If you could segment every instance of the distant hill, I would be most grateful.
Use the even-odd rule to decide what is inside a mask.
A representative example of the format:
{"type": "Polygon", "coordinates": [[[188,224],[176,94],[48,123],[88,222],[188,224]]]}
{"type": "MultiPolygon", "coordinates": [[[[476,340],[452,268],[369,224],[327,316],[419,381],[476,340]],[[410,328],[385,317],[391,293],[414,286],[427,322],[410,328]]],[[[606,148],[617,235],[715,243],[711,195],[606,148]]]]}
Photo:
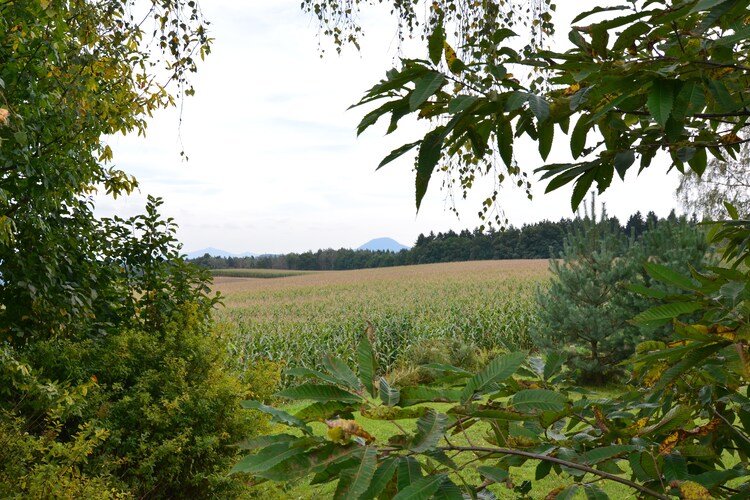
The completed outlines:
{"type": "Polygon", "coordinates": [[[386,238],[377,238],[372,240],[357,248],[357,250],[380,251],[387,251],[398,252],[405,249],[411,248],[399,243],[391,238],[384,237],[386,238]]]}
{"type": "Polygon", "coordinates": [[[187,253],[187,259],[193,259],[203,257],[206,253],[213,257],[248,257],[259,256],[253,253],[247,252],[240,254],[236,254],[223,250],[211,247],[206,248],[187,253]]]}

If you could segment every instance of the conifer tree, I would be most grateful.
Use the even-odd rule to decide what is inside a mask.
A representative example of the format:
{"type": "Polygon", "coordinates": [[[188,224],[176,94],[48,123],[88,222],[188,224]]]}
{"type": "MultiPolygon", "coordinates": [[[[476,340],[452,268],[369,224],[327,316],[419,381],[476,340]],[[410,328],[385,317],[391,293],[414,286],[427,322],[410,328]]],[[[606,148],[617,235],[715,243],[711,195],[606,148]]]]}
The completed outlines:
{"type": "MultiPolygon", "coordinates": [[[[687,274],[690,266],[702,267],[706,264],[707,244],[700,230],[683,219],[679,221],[663,220],[651,223],[648,230],[638,239],[625,237],[618,224],[612,224],[603,208],[599,221],[595,212],[595,201],[591,201],[591,218],[587,214],[566,237],[560,259],[551,261],[550,267],[554,276],[552,285],[547,292],[538,294],[540,322],[535,333],[536,342],[543,351],[564,350],[568,353],[570,365],[580,382],[599,385],[608,381],[619,374],[618,363],[632,354],[637,344],[645,340],[667,338],[672,327],[646,328],[633,326],[629,321],[640,312],[652,306],[653,302],[630,290],[631,285],[655,286],[642,266],[647,261],[653,261],[687,274]]],[[[661,284],[662,291],[669,293],[674,291],[661,284]]]]}

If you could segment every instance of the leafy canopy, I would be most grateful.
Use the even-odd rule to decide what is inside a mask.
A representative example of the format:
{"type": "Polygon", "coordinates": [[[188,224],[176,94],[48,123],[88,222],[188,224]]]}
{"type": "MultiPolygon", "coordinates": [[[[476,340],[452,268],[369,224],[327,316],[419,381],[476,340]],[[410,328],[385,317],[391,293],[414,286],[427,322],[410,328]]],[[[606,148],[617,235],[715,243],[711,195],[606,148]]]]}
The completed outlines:
{"type": "Polygon", "coordinates": [[[109,242],[117,239],[116,229],[95,219],[89,195],[99,188],[116,197],[137,189],[137,180],[111,165],[112,152],[103,137],[117,133],[145,133],[147,119],[158,109],[174,105],[177,100],[193,92],[187,76],[196,69],[196,61],[210,51],[210,43],[200,11],[194,1],[164,0],[143,3],[132,0],[50,2],[46,0],[8,1],[0,5],[0,152],[0,318],[2,340],[23,343],[31,336],[45,337],[97,330],[113,324],[112,311],[133,292],[115,281],[108,266],[117,260],[109,242]]]}
{"type": "MultiPolygon", "coordinates": [[[[513,24],[522,14],[505,13],[493,3],[434,1],[425,21],[428,59],[405,59],[367,92],[357,105],[380,105],[363,117],[357,132],[362,132],[383,117],[390,117],[389,133],[395,130],[400,119],[408,115],[430,120],[430,130],[421,138],[396,149],[380,163],[380,167],[416,148],[416,200],[418,208],[434,173],[442,169],[465,190],[470,189],[475,178],[492,172],[499,184],[508,178],[528,189],[528,181],[516,161],[516,146],[523,135],[535,142],[541,159],[546,160],[556,139],[566,135],[573,161],[546,165],[536,170],[547,183],[548,192],[573,183],[572,205],[574,210],[594,183],[600,193],[609,187],[615,174],[622,178],[633,167],[640,171],[651,166],[659,150],[667,154],[673,168],[703,174],[710,155],[722,161],[736,157],[747,125],[749,27],[746,0],[652,0],[627,2],[610,7],[596,7],[575,17],[569,35],[573,48],[565,52],[544,50],[532,44],[518,50],[513,41],[522,33],[513,24]],[[445,12],[462,13],[459,28],[450,32],[456,20],[445,12]],[[531,78],[519,79],[512,71],[531,71],[531,78]],[[460,58],[452,46],[459,47],[460,58]]],[[[550,10],[537,8],[527,13],[543,34],[551,32],[550,10]]],[[[326,1],[327,8],[347,18],[344,4],[326,1]]],[[[482,214],[486,215],[498,197],[496,189],[482,206],[482,214]]],[[[402,20],[413,19],[400,8],[394,8],[402,20]]]]}

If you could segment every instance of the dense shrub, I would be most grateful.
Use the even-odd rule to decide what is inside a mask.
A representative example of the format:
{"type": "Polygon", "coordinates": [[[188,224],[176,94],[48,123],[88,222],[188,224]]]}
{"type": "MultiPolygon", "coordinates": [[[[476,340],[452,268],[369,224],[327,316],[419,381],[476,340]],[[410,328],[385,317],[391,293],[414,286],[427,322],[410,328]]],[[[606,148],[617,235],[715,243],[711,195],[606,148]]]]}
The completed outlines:
{"type": "MultiPolygon", "coordinates": [[[[19,379],[8,357],[3,363],[3,383],[13,387],[5,397],[16,403],[3,419],[10,443],[0,469],[0,491],[13,491],[13,482],[20,481],[20,491],[33,497],[39,484],[60,489],[60,495],[51,490],[40,496],[61,497],[89,497],[87,490],[128,492],[138,498],[194,498],[215,495],[237,495],[244,487],[240,481],[227,478],[226,473],[236,458],[237,449],[231,446],[242,438],[269,430],[264,419],[238,411],[243,398],[268,398],[275,389],[271,384],[251,387],[224,369],[227,350],[214,336],[195,305],[184,306],[160,331],[126,330],[117,335],[81,341],[53,340],[37,343],[24,354],[29,365],[45,367],[43,376],[37,376],[36,385],[19,379]],[[58,475],[68,479],[71,485],[49,483],[58,475]],[[62,385],[54,380],[70,381],[62,385]]],[[[279,380],[278,367],[267,362],[248,372],[248,379],[279,380]]]]}

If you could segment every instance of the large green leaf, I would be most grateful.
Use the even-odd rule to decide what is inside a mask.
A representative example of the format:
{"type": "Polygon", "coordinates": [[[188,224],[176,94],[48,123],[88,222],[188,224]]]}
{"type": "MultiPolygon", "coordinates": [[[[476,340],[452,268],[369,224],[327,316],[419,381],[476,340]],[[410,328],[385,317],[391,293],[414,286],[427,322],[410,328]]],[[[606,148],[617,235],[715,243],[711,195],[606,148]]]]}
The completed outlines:
{"type": "Polygon", "coordinates": [[[629,452],[637,449],[637,447],[633,445],[611,445],[588,450],[580,453],[581,462],[588,465],[594,465],[610,459],[614,457],[623,456],[629,452]]]}
{"type": "Polygon", "coordinates": [[[368,335],[364,334],[360,340],[357,350],[358,370],[360,380],[362,384],[372,397],[375,397],[376,392],[375,379],[378,367],[377,360],[370,340],[368,335]]]}
{"type": "Polygon", "coordinates": [[[663,471],[665,480],[668,484],[674,481],[679,481],[688,479],[688,474],[687,463],[684,457],[673,454],[669,454],[664,457],[664,462],[663,471]]]}
{"type": "Polygon", "coordinates": [[[341,472],[337,488],[334,494],[334,499],[339,500],[343,500],[356,499],[363,495],[368,489],[375,473],[377,465],[377,452],[374,448],[366,447],[360,463],[355,469],[348,469],[341,472]]]}
{"type": "Polygon", "coordinates": [[[681,121],[685,117],[701,111],[705,105],[705,95],[702,83],[698,80],[689,80],[683,84],[675,99],[675,106],[672,113],[674,117],[681,121]]]}
{"type": "Polygon", "coordinates": [[[439,90],[445,83],[445,78],[440,72],[431,72],[416,82],[415,88],[409,98],[409,108],[412,112],[418,109],[422,104],[439,90]]]}
{"type": "Polygon", "coordinates": [[[263,449],[256,453],[245,457],[230,470],[229,474],[238,473],[244,473],[257,474],[270,468],[280,463],[293,456],[301,455],[305,452],[305,448],[290,447],[291,442],[282,442],[273,444],[263,449]]]}
{"type": "Polygon", "coordinates": [[[422,473],[420,463],[412,456],[400,457],[397,469],[397,485],[399,490],[403,490],[422,477],[422,473]]]}
{"type": "Polygon", "coordinates": [[[609,496],[595,484],[591,483],[583,484],[584,491],[586,495],[587,500],[609,500],[609,496]]]}
{"type": "Polygon", "coordinates": [[[363,500],[367,499],[368,500],[376,498],[385,488],[392,478],[397,468],[399,462],[397,458],[390,457],[383,460],[378,467],[374,474],[367,490],[360,498],[363,500]]]}
{"type": "Polygon", "coordinates": [[[415,452],[420,453],[424,452],[434,447],[443,435],[448,421],[447,415],[431,409],[427,411],[428,412],[417,420],[417,432],[409,445],[409,449],[415,452]]]}
{"type": "Polygon", "coordinates": [[[672,111],[674,103],[674,86],[673,82],[665,80],[655,80],[649,92],[647,100],[647,106],[649,111],[659,125],[664,127],[672,111]]]}
{"type": "Polygon", "coordinates": [[[540,155],[544,161],[546,160],[550,152],[554,137],[554,123],[550,121],[546,121],[538,126],[538,146],[540,155]]]}
{"type": "Polygon", "coordinates": [[[418,479],[405,488],[399,490],[398,494],[392,498],[394,500],[430,500],[440,487],[441,483],[445,480],[446,476],[443,474],[439,474],[425,477],[418,479]]]}
{"type": "Polygon", "coordinates": [[[624,30],[622,32],[613,45],[612,50],[615,51],[621,51],[630,48],[635,42],[637,40],[647,33],[652,29],[650,25],[644,22],[638,22],[633,24],[624,30]]]}
{"type": "Polygon", "coordinates": [[[670,408],[668,412],[657,422],[649,426],[645,427],[639,432],[640,436],[648,436],[657,432],[664,434],[668,433],[672,430],[678,428],[693,418],[692,412],[690,408],[684,405],[676,404],[670,408]]]}
{"type": "Polygon", "coordinates": [[[357,467],[361,460],[361,453],[358,455],[353,455],[329,464],[322,469],[314,474],[310,481],[309,485],[324,484],[338,479],[341,472],[347,469],[351,469],[357,467]]]}
{"type": "Polygon", "coordinates": [[[417,162],[416,185],[416,205],[418,211],[422,200],[426,193],[430,178],[440,158],[444,139],[445,139],[445,127],[439,127],[426,134],[420,145],[417,162]]]}
{"type": "Polygon", "coordinates": [[[396,159],[400,157],[421,143],[421,141],[416,141],[401,146],[395,149],[384,158],[381,161],[378,165],[376,169],[377,170],[396,159]]]}
{"type": "Polygon", "coordinates": [[[391,387],[387,382],[385,378],[381,377],[379,385],[379,395],[381,400],[385,405],[389,406],[393,406],[399,403],[400,397],[400,390],[395,387],[391,387]]]}
{"type": "Polygon", "coordinates": [[[323,365],[330,374],[332,376],[337,380],[339,384],[346,386],[356,391],[360,389],[361,387],[359,380],[354,372],[339,358],[329,354],[323,357],[323,365]]]}
{"type": "Polygon", "coordinates": [[[550,104],[541,96],[529,94],[528,99],[529,107],[539,123],[544,122],[549,117],[550,111],[550,104]]]}
{"type": "Polygon", "coordinates": [[[366,114],[357,126],[357,136],[361,135],[368,128],[376,123],[383,116],[389,113],[393,113],[397,109],[403,106],[403,101],[389,101],[378,108],[366,114]]]}
{"type": "Polygon", "coordinates": [[[278,434],[274,435],[266,435],[244,440],[237,443],[237,447],[241,449],[250,450],[267,447],[268,446],[274,444],[293,441],[298,439],[300,437],[289,434],[278,434]]]}
{"type": "Polygon", "coordinates": [[[425,457],[436,462],[456,471],[459,470],[459,466],[453,459],[448,456],[446,452],[442,450],[437,448],[432,448],[434,449],[427,450],[424,454],[425,457]]]}
{"type": "Polygon", "coordinates": [[[493,481],[497,483],[502,483],[508,479],[509,475],[508,470],[497,467],[485,466],[480,466],[476,469],[482,476],[493,481]]]}
{"type": "Polygon", "coordinates": [[[571,200],[571,206],[573,211],[577,210],[580,203],[587,194],[593,182],[596,178],[597,170],[597,166],[592,166],[587,172],[582,175],[576,180],[571,200]]]}
{"type": "Polygon", "coordinates": [[[664,299],[668,294],[662,290],[647,287],[637,283],[629,283],[625,285],[627,289],[641,295],[648,297],[660,299],[664,299]]]}
{"type": "Polygon", "coordinates": [[[695,154],[688,162],[690,167],[698,176],[702,176],[708,164],[707,159],[707,154],[705,148],[698,148],[695,154]]]}
{"type": "Polygon", "coordinates": [[[454,375],[461,375],[472,376],[473,374],[467,370],[450,365],[445,364],[441,363],[428,363],[420,366],[442,372],[445,372],[454,375]]]}
{"type": "Polygon", "coordinates": [[[704,10],[709,10],[716,6],[724,3],[729,0],[701,0],[690,10],[690,14],[704,10]]]}
{"type": "Polygon", "coordinates": [[[431,62],[436,65],[439,64],[442,58],[446,36],[442,23],[438,23],[428,38],[428,51],[431,62]]]}
{"type": "Polygon", "coordinates": [[[409,62],[399,70],[394,69],[387,72],[387,77],[376,84],[367,91],[364,98],[351,107],[359,106],[380,98],[388,94],[390,91],[404,88],[406,84],[417,80],[426,74],[433,71],[420,64],[416,64],[409,62]]]}
{"type": "Polygon", "coordinates": [[[693,291],[699,288],[689,277],[684,276],[670,268],[661,264],[650,262],[646,262],[644,267],[648,274],[655,279],[664,283],[678,287],[687,290],[693,291]]]}
{"type": "Polygon", "coordinates": [[[523,104],[527,102],[531,94],[524,92],[514,91],[507,94],[507,97],[505,105],[505,111],[510,112],[514,111],[520,108],[523,104]]]}
{"type": "Polygon", "coordinates": [[[438,490],[432,497],[433,500],[466,500],[461,490],[449,477],[445,476],[443,481],[441,482],[438,490]]]}
{"type": "Polygon", "coordinates": [[[508,168],[512,168],[513,148],[513,133],[510,120],[505,117],[505,115],[498,116],[497,125],[497,129],[496,133],[500,155],[503,161],[508,168]]]}
{"type": "Polygon", "coordinates": [[[573,484],[568,486],[554,496],[555,500],[573,500],[576,496],[580,486],[579,484],[573,484]]]}
{"type": "Polygon", "coordinates": [[[674,380],[691,369],[697,366],[703,365],[707,358],[726,346],[726,341],[705,345],[701,347],[689,350],[683,359],[666,370],[662,373],[658,381],[654,386],[654,390],[660,390],[665,388],[674,380]]]}
{"type": "Polygon", "coordinates": [[[581,115],[574,128],[571,135],[570,145],[573,158],[577,158],[581,156],[585,147],[586,139],[588,133],[592,126],[590,119],[590,115],[586,114],[581,115]]]}
{"type": "Polygon", "coordinates": [[[340,464],[348,464],[355,460],[357,464],[363,455],[363,448],[354,443],[344,446],[333,443],[327,443],[319,448],[308,452],[303,456],[296,456],[287,464],[281,463],[263,473],[268,476],[282,477],[288,479],[303,478],[311,474],[337,471],[341,471],[340,464]],[[285,464],[288,466],[285,471],[285,464]]]}
{"type": "Polygon", "coordinates": [[[401,388],[401,395],[399,405],[403,407],[425,402],[458,402],[461,398],[461,392],[457,390],[427,387],[407,387],[401,388]]]}
{"type": "Polygon", "coordinates": [[[503,381],[514,374],[526,358],[525,354],[521,352],[515,352],[493,359],[481,372],[470,379],[461,394],[461,402],[467,402],[473,397],[475,393],[480,392],[490,384],[503,381]]]}
{"type": "Polygon", "coordinates": [[[452,114],[458,113],[463,111],[467,109],[479,99],[475,96],[469,95],[459,95],[450,100],[448,107],[448,112],[452,114]]]}
{"type": "Polygon", "coordinates": [[[633,150],[629,150],[619,152],[615,155],[614,162],[614,166],[618,174],[623,181],[626,173],[635,161],[635,154],[633,150]]]}
{"type": "Polygon", "coordinates": [[[298,418],[293,416],[288,413],[252,400],[241,401],[242,408],[257,410],[267,414],[271,416],[273,422],[280,423],[295,427],[300,429],[307,434],[312,434],[312,431],[305,422],[298,418]]]}
{"type": "Polygon", "coordinates": [[[285,373],[286,375],[297,378],[304,379],[308,378],[317,379],[320,381],[327,382],[334,385],[338,384],[339,382],[336,378],[324,373],[309,368],[303,367],[296,367],[288,369],[285,373]]]}
{"type": "Polygon", "coordinates": [[[704,305],[698,302],[673,302],[653,307],[637,315],[632,321],[637,324],[644,325],[653,326],[665,324],[684,314],[689,314],[702,309],[704,305]]]}
{"type": "Polygon", "coordinates": [[[567,354],[564,352],[552,352],[546,356],[544,368],[543,372],[543,376],[544,380],[548,380],[555,375],[560,372],[565,363],[567,359],[567,354]]]}
{"type": "Polygon", "coordinates": [[[567,397],[560,393],[545,389],[528,389],[517,392],[511,399],[512,406],[517,410],[523,412],[550,411],[556,412],[564,409],[567,397]]]}
{"type": "Polygon", "coordinates": [[[575,24],[582,20],[595,14],[617,10],[625,10],[629,8],[628,6],[609,6],[605,7],[599,6],[593,8],[593,9],[582,12],[579,14],[571,21],[571,25],[575,24]]]}
{"type": "Polygon", "coordinates": [[[319,384],[306,383],[298,386],[291,387],[278,392],[276,396],[297,400],[330,401],[348,402],[353,403],[361,402],[361,398],[357,395],[335,386],[319,384]]]}
{"type": "Polygon", "coordinates": [[[315,421],[319,421],[332,418],[343,413],[351,412],[353,408],[351,403],[347,403],[338,401],[327,401],[325,402],[316,402],[302,409],[295,414],[296,417],[307,422],[315,421]]]}
{"type": "Polygon", "coordinates": [[[545,478],[552,470],[552,462],[540,460],[535,470],[535,480],[538,481],[545,478]]]}

